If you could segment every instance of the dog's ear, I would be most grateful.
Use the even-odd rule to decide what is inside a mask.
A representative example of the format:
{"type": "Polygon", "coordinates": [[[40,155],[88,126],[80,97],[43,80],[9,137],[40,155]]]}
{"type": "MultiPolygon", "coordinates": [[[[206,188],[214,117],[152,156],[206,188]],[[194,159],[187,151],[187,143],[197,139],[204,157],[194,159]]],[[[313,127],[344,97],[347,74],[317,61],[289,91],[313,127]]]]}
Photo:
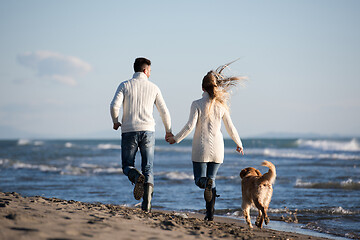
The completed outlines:
{"type": "Polygon", "coordinates": [[[248,171],[247,169],[243,169],[240,173],[240,177],[241,179],[245,177],[247,175],[248,171]]]}
{"type": "Polygon", "coordinates": [[[261,172],[257,169],[255,170],[258,176],[262,176],[261,172]]]}

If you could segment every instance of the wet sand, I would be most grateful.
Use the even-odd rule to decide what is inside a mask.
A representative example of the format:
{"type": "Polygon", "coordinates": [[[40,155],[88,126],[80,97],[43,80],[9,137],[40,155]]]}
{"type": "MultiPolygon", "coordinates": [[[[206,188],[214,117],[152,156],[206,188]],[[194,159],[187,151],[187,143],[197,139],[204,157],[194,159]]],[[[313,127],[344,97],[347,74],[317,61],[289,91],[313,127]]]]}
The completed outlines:
{"type": "Polygon", "coordinates": [[[203,214],[197,214],[178,212],[171,212],[154,210],[150,213],[145,213],[140,209],[108,204],[93,204],[61,199],[36,196],[32,197],[24,197],[17,193],[0,193],[0,239],[8,240],[29,239],[100,239],[158,240],[173,239],[282,239],[325,239],[323,238],[267,229],[248,229],[244,222],[234,219],[216,216],[213,222],[203,221],[203,214]]]}

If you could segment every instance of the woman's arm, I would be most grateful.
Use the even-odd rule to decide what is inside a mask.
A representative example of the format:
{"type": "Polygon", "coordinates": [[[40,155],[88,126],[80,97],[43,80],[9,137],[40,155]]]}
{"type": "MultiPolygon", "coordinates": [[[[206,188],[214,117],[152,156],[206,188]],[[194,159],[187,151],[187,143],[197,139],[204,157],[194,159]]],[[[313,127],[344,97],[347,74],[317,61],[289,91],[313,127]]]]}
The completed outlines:
{"type": "Polygon", "coordinates": [[[227,131],[230,136],[237,145],[237,149],[236,150],[241,153],[244,154],[243,151],[243,146],[241,140],[235,127],[231,119],[229,112],[226,110],[224,114],[222,119],[223,119],[224,124],[227,131]]]}
{"type": "Polygon", "coordinates": [[[195,102],[193,102],[191,106],[190,113],[188,121],[181,131],[174,137],[175,142],[179,143],[180,142],[187,136],[189,135],[195,126],[196,123],[198,118],[199,112],[198,114],[198,109],[196,106],[195,102]]]}

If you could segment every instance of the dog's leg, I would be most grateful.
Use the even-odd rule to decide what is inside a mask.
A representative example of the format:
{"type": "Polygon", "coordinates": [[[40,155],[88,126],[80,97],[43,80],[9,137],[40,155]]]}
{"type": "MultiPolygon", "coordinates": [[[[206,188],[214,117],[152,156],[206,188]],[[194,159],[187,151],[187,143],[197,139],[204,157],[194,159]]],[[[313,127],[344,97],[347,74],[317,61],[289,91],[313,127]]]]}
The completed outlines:
{"type": "Polygon", "coordinates": [[[265,210],[265,209],[261,203],[257,200],[255,201],[254,202],[255,206],[258,208],[259,212],[259,216],[260,218],[256,225],[257,227],[262,228],[265,216],[266,218],[267,216],[265,210]]]}
{"type": "Polygon", "coordinates": [[[259,209],[258,214],[258,216],[255,223],[256,226],[259,227],[259,224],[261,220],[262,213],[259,209]]]}
{"type": "Polygon", "coordinates": [[[248,225],[251,230],[253,227],[251,223],[250,214],[250,208],[251,206],[249,205],[245,205],[247,206],[243,206],[243,214],[248,225]]]}
{"type": "Polygon", "coordinates": [[[259,203],[260,202],[256,202],[255,204],[256,206],[259,210],[259,212],[261,212],[260,226],[256,225],[260,228],[262,228],[263,222],[265,222],[266,226],[270,221],[270,220],[267,214],[267,207],[264,207],[264,205],[259,203]]]}
{"type": "Polygon", "coordinates": [[[267,208],[264,208],[264,213],[265,217],[264,215],[265,224],[268,225],[268,224],[270,221],[270,220],[267,214],[267,208]]]}

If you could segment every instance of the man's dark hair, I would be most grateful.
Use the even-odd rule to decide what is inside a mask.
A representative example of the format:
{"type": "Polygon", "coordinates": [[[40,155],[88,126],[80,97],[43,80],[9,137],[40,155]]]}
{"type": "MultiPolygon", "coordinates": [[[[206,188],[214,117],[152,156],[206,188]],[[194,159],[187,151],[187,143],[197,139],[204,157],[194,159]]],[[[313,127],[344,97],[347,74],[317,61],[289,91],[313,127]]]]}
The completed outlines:
{"type": "Polygon", "coordinates": [[[145,66],[149,66],[151,65],[151,61],[145,58],[136,58],[134,64],[134,71],[137,72],[143,72],[143,70],[147,67],[145,66]]]}

